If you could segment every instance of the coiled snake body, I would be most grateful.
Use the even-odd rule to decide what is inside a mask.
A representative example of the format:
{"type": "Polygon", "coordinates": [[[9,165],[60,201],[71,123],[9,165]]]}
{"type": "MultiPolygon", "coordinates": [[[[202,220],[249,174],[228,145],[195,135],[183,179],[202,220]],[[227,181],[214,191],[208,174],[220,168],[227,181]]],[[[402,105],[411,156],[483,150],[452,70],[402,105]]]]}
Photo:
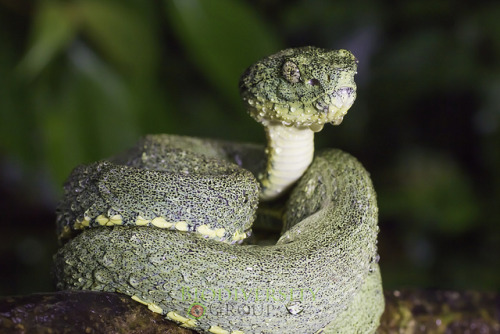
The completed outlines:
{"type": "Polygon", "coordinates": [[[166,135],[147,136],[129,151],[109,160],[75,168],[65,187],[65,195],[58,209],[58,232],[65,244],[55,256],[56,277],[59,289],[86,289],[124,293],[183,326],[209,333],[367,333],[375,331],[383,306],[383,300],[376,245],[378,229],[376,197],[368,174],[355,158],[338,150],[328,150],[316,155],[311,165],[303,160],[311,157],[309,138],[327,122],[339,123],[354,100],[355,58],[346,50],[330,51],[308,47],[286,50],[265,59],[248,69],[240,84],[242,95],[254,117],[266,126],[269,140],[267,166],[263,148],[253,145],[166,135]],[[285,206],[283,234],[275,246],[234,245],[249,235],[259,199],[273,199],[297,181],[285,206]],[[259,177],[258,183],[248,169],[259,177]],[[307,117],[295,116],[301,112],[307,117]]]}

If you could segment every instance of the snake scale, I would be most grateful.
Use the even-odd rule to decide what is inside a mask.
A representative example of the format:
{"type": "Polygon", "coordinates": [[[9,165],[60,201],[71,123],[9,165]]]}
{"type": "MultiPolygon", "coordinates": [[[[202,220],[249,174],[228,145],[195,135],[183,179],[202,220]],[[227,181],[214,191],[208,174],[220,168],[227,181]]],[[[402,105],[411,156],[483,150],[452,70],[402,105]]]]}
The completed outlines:
{"type": "Polygon", "coordinates": [[[376,197],[369,175],[356,159],[340,150],[330,149],[319,153],[313,158],[313,133],[320,130],[325,122],[339,124],[355,98],[356,88],[353,78],[356,72],[356,59],[346,50],[331,51],[312,47],[285,49],[247,68],[240,82],[241,95],[251,115],[265,126],[268,139],[267,149],[256,145],[170,135],[150,135],[143,138],[131,149],[110,159],[75,168],[65,185],[65,193],[57,212],[57,230],[63,245],[54,257],[56,282],[59,289],[82,289],[123,293],[182,326],[206,333],[374,333],[384,306],[376,243],[378,231],[376,197]],[[272,200],[284,193],[288,195],[283,216],[283,234],[274,246],[239,245],[249,235],[259,201],[272,200]]]}

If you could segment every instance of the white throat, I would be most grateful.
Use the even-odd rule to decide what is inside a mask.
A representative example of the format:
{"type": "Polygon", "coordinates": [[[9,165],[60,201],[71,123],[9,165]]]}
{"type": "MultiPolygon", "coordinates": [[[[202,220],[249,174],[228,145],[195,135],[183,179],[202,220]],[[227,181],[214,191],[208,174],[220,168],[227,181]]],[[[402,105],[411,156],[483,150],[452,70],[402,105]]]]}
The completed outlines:
{"type": "Polygon", "coordinates": [[[271,200],[277,197],[291,186],[301,177],[312,161],[314,152],[314,132],[310,129],[305,127],[303,128],[289,127],[277,122],[270,122],[266,124],[266,129],[268,140],[268,145],[266,150],[267,158],[267,163],[266,170],[258,177],[262,187],[260,197],[263,200],[271,200]]]}

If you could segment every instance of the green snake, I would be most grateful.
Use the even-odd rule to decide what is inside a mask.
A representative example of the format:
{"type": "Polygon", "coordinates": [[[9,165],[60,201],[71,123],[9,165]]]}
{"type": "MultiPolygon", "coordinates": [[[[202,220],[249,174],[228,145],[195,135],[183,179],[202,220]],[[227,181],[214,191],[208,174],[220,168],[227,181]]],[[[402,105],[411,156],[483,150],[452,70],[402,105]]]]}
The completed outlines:
{"type": "Polygon", "coordinates": [[[77,167],[65,183],[65,193],[57,212],[57,230],[63,245],[54,257],[56,282],[59,289],[80,289],[123,293],[182,326],[207,333],[374,333],[384,306],[376,245],[378,229],[376,196],[369,175],[355,158],[339,150],[326,150],[313,157],[313,133],[320,130],[324,123],[339,124],[354,100],[356,93],[355,77],[357,61],[347,50],[331,51],[313,47],[285,49],[249,67],[242,76],[240,86],[242,98],[251,115],[265,126],[268,139],[267,149],[256,145],[169,135],[150,135],[142,139],[130,150],[104,161],[77,167]],[[275,245],[264,246],[240,244],[249,235],[259,201],[275,199],[283,193],[288,195],[283,216],[283,233],[275,245]]]}

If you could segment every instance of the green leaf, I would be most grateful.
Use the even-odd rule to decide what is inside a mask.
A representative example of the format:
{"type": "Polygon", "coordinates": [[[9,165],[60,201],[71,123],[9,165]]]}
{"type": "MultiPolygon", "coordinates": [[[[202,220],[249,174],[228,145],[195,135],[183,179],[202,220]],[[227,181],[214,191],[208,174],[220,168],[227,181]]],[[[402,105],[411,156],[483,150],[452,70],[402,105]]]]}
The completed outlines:
{"type": "Polygon", "coordinates": [[[269,27],[258,16],[256,12],[243,1],[227,0],[165,0],[167,14],[176,33],[185,47],[189,55],[204,74],[222,93],[234,103],[240,104],[237,86],[239,77],[245,68],[259,59],[282,48],[283,43],[269,27]]]}
{"type": "Polygon", "coordinates": [[[129,97],[134,95],[135,91],[107,64],[98,57],[85,45],[76,43],[70,55],[68,65],[65,69],[66,83],[58,87],[57,91],[53,92],[44,85],[36,86],[36,97],[39,102],[36,106],[37,121],[40,126],[40,137],[43,143],[44,164],[49,167],[50,172],[59,185],[65,179],[71,170],[79,163],[102,159],[122,150],[136,141],[140,133],[137,120],[138,112],[129,102],[129,97]]]}
{"type": "Polygon", "coordinates": [[[32,32],[33,33],[28,51],[19,65],[19,69],[21,73],[29,77],[33,77],[38,75],[73,39],[76,34],[78,23],[78,16],[74,6],[72,4],[49,1],[43,1],[38,9],[34,20],[32,32]]]}
{"type": "Polygon", "coordinates": [[[118,2],[118,3],[107,1],[84,1],[79,4],[83,22],[82,31],[97,47],[101,53],[120,68],[124,72],[137,77],[148,76],[152,74],[157,66],[157,60],[158,52],[157,47],[156,34],[152,26],[143,12],[139,11],[134,11],[118,2]]]}

